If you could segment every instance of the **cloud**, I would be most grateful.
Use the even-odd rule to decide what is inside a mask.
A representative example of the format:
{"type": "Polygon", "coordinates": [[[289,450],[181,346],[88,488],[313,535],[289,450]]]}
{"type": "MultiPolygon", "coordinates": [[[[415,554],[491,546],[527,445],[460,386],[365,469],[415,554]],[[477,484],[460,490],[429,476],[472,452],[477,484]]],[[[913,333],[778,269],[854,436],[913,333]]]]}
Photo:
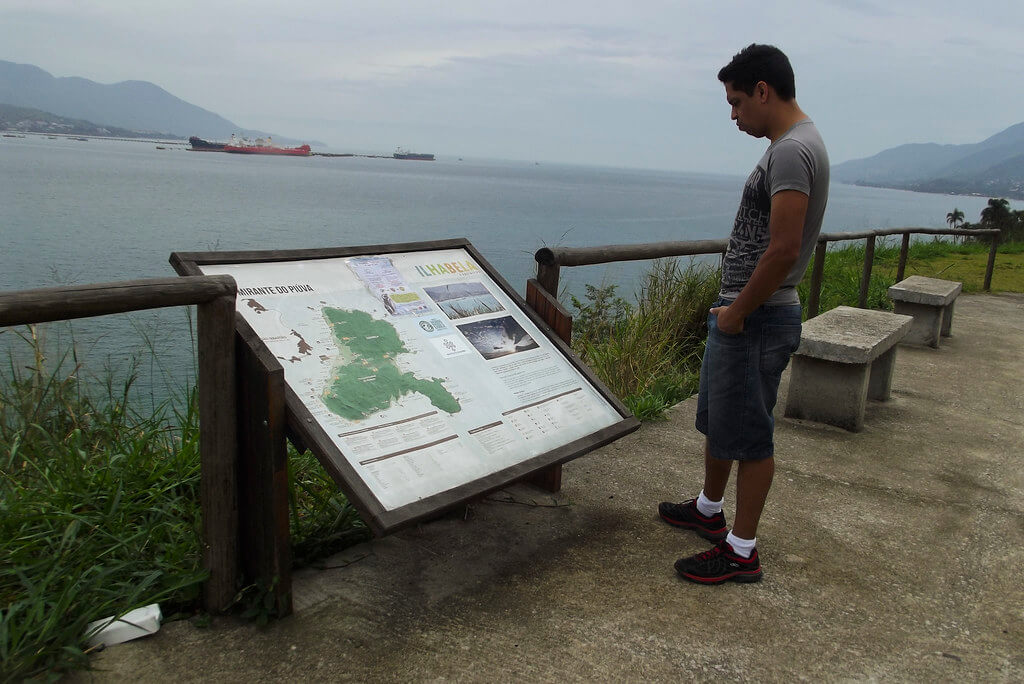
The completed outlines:
{"type": "Polygon", "coordinates": [[[1024,10],[1019,2],[905,0],[897,4],[860,0],[782,0],[772,3],[641,0],[630,2],[448,0],[443,4],[393,0],[364,1],[194,0],[7,0],[0,9],[0,59],[36,64],[58,76],[82,76],[106,83],[132,79],[152,81],[176,95],[248,127],[325,140],[339,146],[354,144],[392,148],[398,139],[471,154],[743,173],[764,143],[735,134],[715,73],[737,50],[753,41],[782,46],[795,65],[800,102],[826,132],[834,162],[910,141],[963,142],[1013,123],[1013,113],[1024,111],[1024,95],[1011,87],[1024,50],[1019,39],[1024,10]]]}

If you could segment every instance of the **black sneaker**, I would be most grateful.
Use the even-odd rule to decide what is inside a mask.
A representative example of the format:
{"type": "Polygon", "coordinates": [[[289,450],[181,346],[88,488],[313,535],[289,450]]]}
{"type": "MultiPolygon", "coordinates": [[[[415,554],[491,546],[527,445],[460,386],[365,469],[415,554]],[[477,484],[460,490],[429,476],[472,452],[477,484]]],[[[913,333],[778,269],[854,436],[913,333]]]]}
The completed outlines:
{"type": "Polygon", "coordinates": [[[666,522],[674,526],[691,529],[704,538],[711,541],[719,541],[725,539],[728,533],[728,528],[724,514],[720,511],[709,517],[702,515],[696,507],[696,498],[680,503],[663,502],[659,504],[659,515],[666,522]]]}
{"type": "Polygon", "coordinates": [[[749,559],[736,554],[730,544],[723,540],[719,544],[707,551],[677,561],[674,566],[678,574],[689,581],[704,584],[719,584],[727,581],[744,582],[759,582],[762,578],[762,572],[759,561],[757,550],[753,550],[749,559]]]}

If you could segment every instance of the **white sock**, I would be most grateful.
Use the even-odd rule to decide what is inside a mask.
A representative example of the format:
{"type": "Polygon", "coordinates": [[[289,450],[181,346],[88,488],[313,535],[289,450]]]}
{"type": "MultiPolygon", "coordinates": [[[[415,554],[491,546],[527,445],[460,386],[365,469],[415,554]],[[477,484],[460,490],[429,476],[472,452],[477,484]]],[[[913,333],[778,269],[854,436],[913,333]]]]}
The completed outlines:
{"type": "Polygon", "coordinates": [[[745,558],[749,558],[756,546],[756,538],[748,540],[736,537],[731,530],[725,539],[737,554],[745,558]]]}
{"type": "Polygon", "coordinates": [[[696,506],[699,512],[706,517],[710,517],[722,511],[724,499],[716,502],[707,498],[703,490],[702,490],[699,495],[696,502],[696,506]]]}

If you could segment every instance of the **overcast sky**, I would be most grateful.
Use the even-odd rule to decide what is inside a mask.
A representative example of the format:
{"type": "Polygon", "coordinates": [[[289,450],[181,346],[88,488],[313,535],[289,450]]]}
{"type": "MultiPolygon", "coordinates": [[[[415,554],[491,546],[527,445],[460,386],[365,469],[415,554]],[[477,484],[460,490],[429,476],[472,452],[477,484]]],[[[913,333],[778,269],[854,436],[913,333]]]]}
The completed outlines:
{"type": "Polygon", "coordinates": [[[823,132],[833,163],[868,156],[904,142],[975,143],[1024,119],[1024,1],[834,0],[755,2],[736,0],[559,0],[491,2],[486,0],[292,0],[0,0],[0,59],[36,65],[56,76],[80,76],[102,83],[144,79],[244,127],[323,142],[336,151],[389,152],[397,145],[450,158],[460,156],[745,174],[765,145],[736,131],[715,73],[742,47],[754,41],[776,44],[790,56],[797,77],[797,99],[823,132]]]}

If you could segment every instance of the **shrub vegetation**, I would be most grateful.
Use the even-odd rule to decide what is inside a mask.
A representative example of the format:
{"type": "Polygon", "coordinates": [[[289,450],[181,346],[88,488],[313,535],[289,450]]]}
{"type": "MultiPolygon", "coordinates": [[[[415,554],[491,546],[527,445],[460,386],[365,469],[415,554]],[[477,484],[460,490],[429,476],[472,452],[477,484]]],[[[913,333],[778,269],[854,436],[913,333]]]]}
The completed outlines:
{"type": "MultiPolygon", "coordinates": [[[[190,389],[178,409],[169,401],[142,415],[130,407],[131,378],[120,387],[86,376],[70,351],[54,363],[48,363],[34,327],[22,336],[32,351],[32,361],[26,368],[11,359],[0,371],[0,681],[19,681],[87,666],[86,624],[158,601],[166,618],[194,615],[205,573],[201,568],[199,490],[199,438],[196,392],[190,389]]],[[[369,535],[363,523],[313,456],[292,452],[289,464],[293,556],[298,564],[310,563],[369,535]]],[[[239,588],[238,602],[258,617],[258,588],[239,588]]]]}
{"type": "MultiPolygon", "coordinates": [[[[676,259],[657,261],[643,278],[634,303],[618,296],[615,284],[602,287],[587,285],[584,300],[569,296],[574,313],[573,348],[591,366],[602,381],[642,420],[659,419],[667,408],[696,392],[707,327],[707,312],[719,293],[720,271],[704,263],[691,261],[683,267],[676,259]]],[[[961,245],[943,241],[921,240],[911,244],[904,276],[919,275],[963,281],[965,292],[981,292],[990,245],[974,240],[961,245]]],[[[862,242],[831,247],[826,255],[819,311],[826,311],[841,305],[857,306],[865,252],[862,242]]],[[[899,240],[877,243],[868,293],[868,308],[892,310],[886,290],[895,283],[900,249],[899,240]]],[[[1024,292],[1024,242],[1001,244],[995,267],[993,290],[1024,292]]],[[[812,263],[798,288],[801,300],[806,306],[810,291],[812,263]]]]}
{"type": "Polygon", "coordinates": [[[693,260],[683,267],[677,260],[658,260],[645,275],[634,305],[615,294],[616,285],[602,287],[586,286],[585,301],[570,297],[575,312],[573,327],[573,348],[611,390],[641,420],[657,419],[671,406],[694,393],[699,377],[699,366],[707,330],[707,313],[718,295],[720,280],[719,270],[693,260]]]}

